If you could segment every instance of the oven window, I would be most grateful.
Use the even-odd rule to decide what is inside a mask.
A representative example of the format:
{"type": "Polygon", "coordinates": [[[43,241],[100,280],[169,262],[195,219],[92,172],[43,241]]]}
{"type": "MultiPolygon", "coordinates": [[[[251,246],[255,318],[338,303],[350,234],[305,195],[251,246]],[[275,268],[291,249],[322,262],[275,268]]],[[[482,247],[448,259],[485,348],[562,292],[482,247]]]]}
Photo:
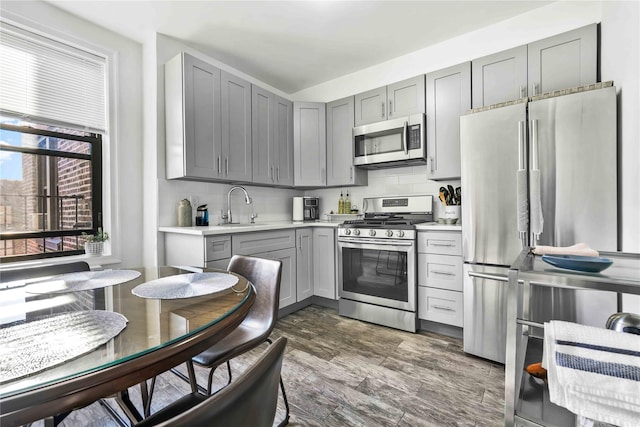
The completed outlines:
{"type": "Polygon", "coordinates": [[[343,287],[345,291],[404,302],[408,302],[408,276],[407,253],[394,251],[348,248],[342,248],[343,272],[343,287]]]}

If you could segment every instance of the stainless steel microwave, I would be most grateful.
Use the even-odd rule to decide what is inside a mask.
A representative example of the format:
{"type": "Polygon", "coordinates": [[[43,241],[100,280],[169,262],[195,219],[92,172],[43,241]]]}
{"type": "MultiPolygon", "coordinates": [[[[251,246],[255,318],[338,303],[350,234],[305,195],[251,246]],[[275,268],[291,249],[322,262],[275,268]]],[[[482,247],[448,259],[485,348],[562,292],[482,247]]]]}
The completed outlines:
{"type": "Polygon", "coordinates": [[[361,126],[353,128],[354,156],[354,166],[369,168],[379,168],[422,164],[426,164],[426,138],[426,114],[417,114],[409,116],[361,126]]]}

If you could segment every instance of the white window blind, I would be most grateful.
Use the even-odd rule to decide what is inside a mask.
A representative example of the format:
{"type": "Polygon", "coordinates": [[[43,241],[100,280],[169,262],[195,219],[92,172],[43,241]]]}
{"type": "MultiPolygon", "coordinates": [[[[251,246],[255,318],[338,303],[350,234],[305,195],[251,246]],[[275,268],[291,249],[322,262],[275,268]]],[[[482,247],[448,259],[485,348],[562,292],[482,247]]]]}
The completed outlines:
{"type": "Polygon", "coordinates": [[[31,121],[101,132],[106,131],[106,62],[104,58],[1,22],[0,31],[0,113],[18,117],[31,121]]]}

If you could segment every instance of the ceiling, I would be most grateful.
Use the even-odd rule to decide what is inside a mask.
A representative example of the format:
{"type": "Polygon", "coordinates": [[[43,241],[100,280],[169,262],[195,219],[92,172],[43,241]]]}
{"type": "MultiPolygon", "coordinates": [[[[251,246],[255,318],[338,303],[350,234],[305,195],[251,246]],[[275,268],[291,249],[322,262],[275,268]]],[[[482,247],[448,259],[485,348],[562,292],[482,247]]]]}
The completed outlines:
{"type": "Polygon", "coordinates": [[[141,43],[149,39],[150,34],[157,32],[182,40],[204,53],[286,93],[290,94],[386,61],[549,4],[550,1],[284,1],[113,1],[103,0],[89,1],[47,0],[58,7],[141,43]]]}

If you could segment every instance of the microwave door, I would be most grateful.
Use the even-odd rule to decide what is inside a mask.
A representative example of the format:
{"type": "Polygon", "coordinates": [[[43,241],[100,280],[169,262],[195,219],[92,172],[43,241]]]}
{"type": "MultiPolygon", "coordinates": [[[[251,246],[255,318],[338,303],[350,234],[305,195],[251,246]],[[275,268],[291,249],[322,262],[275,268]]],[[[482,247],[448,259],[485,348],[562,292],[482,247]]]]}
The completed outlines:
{"type": "Polygon", "coordinates": [[[424,140],[424,115],[417,115],[363,126],[354,128],[354,165],[364,166],[381,163],[404,161],[425,157],[424,140]]]}

